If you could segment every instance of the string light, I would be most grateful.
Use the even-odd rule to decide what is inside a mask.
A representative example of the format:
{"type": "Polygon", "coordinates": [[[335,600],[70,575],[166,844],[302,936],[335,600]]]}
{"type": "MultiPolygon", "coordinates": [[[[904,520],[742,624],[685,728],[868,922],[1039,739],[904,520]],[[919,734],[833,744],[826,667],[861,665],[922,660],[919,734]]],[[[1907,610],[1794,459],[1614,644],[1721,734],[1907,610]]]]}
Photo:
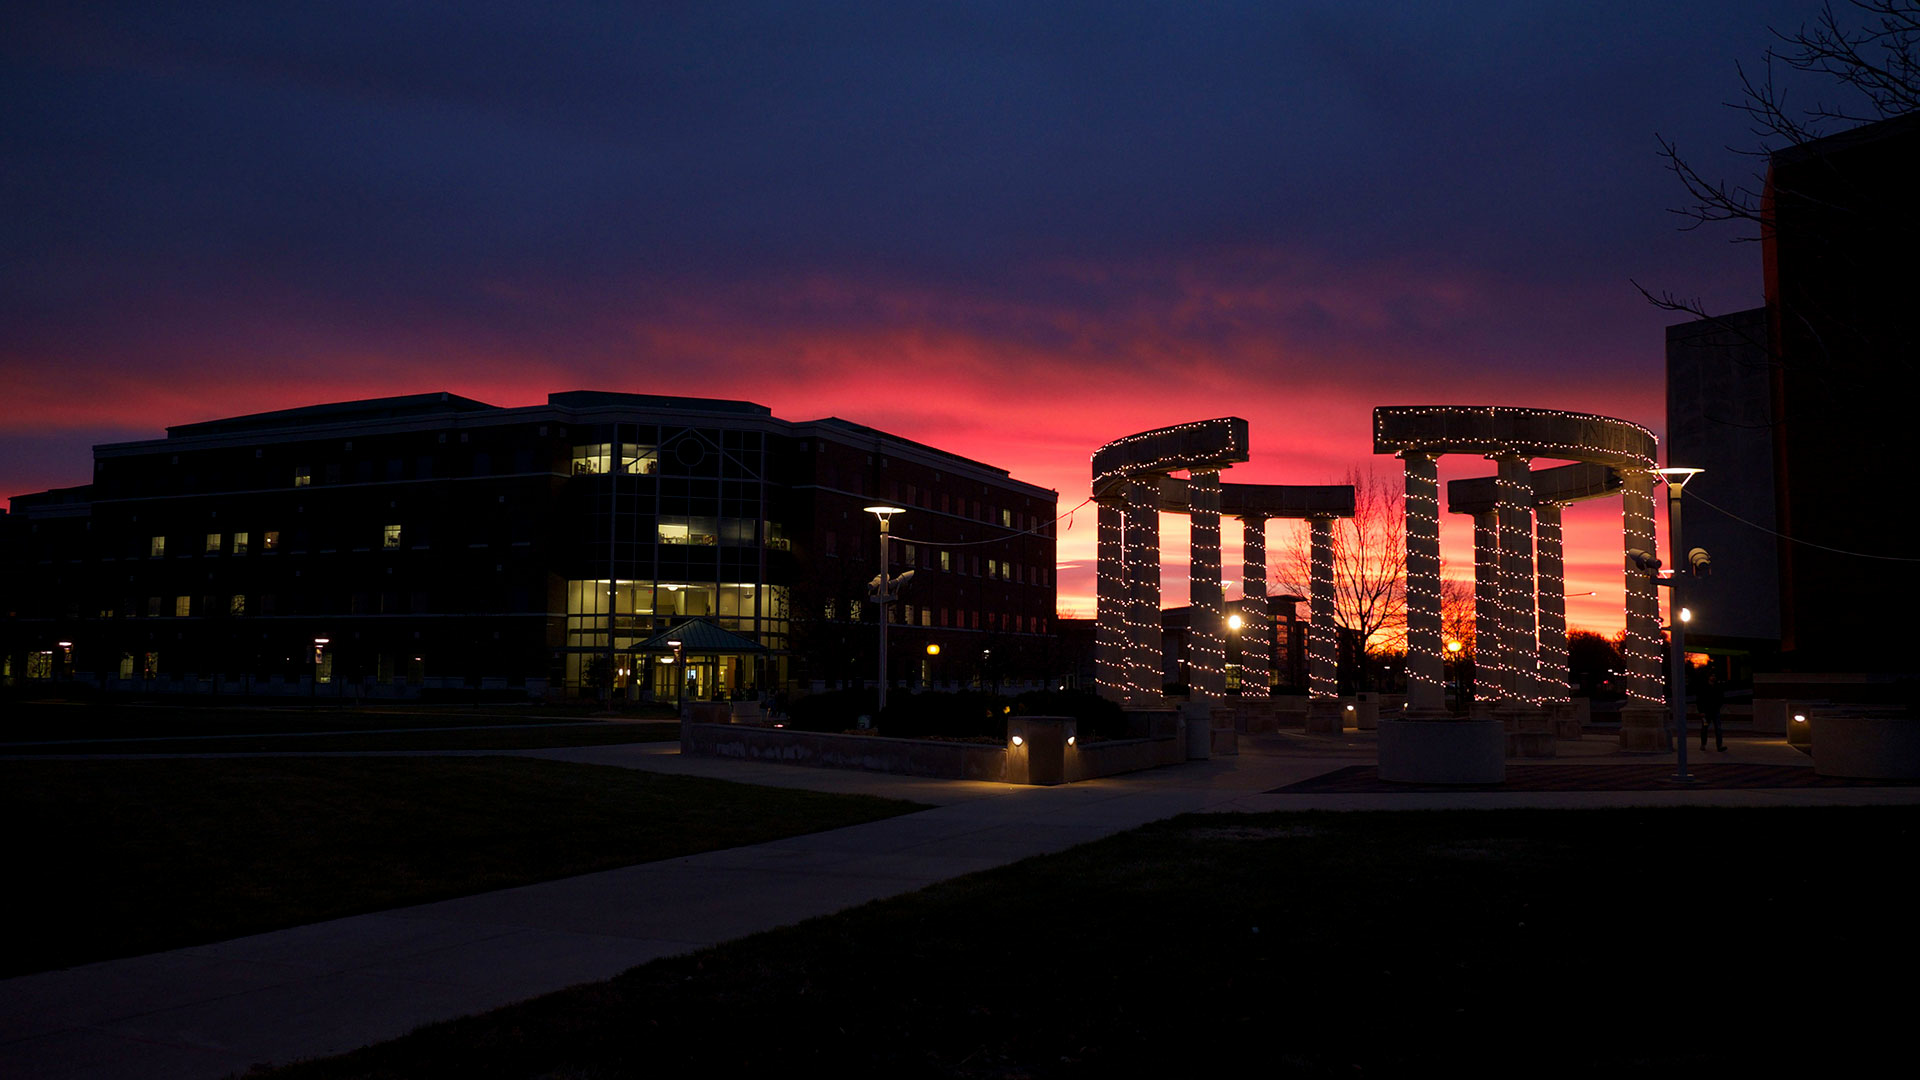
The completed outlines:
{"type": "MultiPolygon", "coordinates": [[[[1568,700],[1564,560],[1559,504],[1539,499],[1530,459],[1549,458],[1608,467],[1618,478],[1623,501],[1622,534],[1626,549],[1654,550],[1650,471],[1656,463],[1657,439],[1647,427],[1608,417],[1560,410],[1455,405],[1451,406],[1385,406],[1374,409],[1375,450],[1407,459],[1409,651],[1413,654],[1413,625],[1439,613],[1439,596],[1426,585],[1426,514],[1437,516],[1437,491],[1430,508],[1423,477],[1414,476],[1413,455],[1435,457],[1444,453],[1478,453],[1498,462],[1491,508],[1474,505],[1477,662],[1492,699],[1538,705],[1568,700]]],[[[1622,651],[1628,670],[1626,693],[1633,701],[1658,702],[1658,606],[1651,577],[1626,570],[1626,629],[1622,651]]],[[[1576,498],[1604,493],[1582,491],[1576,498]]]]}
{"type": "MultiPolygon", "coordinates": [[[[1301,507],[1300,513],[1278,516],[1311,516],[1324,531],[1326,518],[1352,515],[1352,487],[1299,489],[1273,485],[1221,485],[1219,469],[1248,459],[1246,420],[1229,417],[1187,423],[1126,436],[1101,446],[1091,457],[1093,500],[1099,504],[1096,649],[1096,686],[1109,697],[1148,698],[1161,692],[1160,557],[1158,530],[1161,479],[1181,470],[1188,472],[1186,513],[1191,517],[1189,651],[1193,685],[1204,694],[1223,694],[1225,681],[1224,598],[1220,582],[1220,521],[1225,488],[1233,488],[1238,505],[1263,505],[1263,499],[1301,507]],[[1326,502],[1344,493],[1344,512],[1327,510],[1326,502]]],[[[1266,617],[1264,536],[1256,536],[1270,510],[1243,515],[1249,533],[1243,551],[1248,560],[1243,608],[1253,614],[1262,637],[1254,666],[1248,664],[1248,648],[1242,648],[1242,696],[1267,696],[1269,631],[1266,617]]],[[[1309,640],[1316,688],[1326,683],[1324,696],[1335,696],[1331,550],[1328,544],[1324,576],[1316,572],[1309,640]]]]}
{"type": "Polygon", "coordinates": [[[1191,471],[1188,485],[1191,528],[1190,559],[1190,609],[1188,635],[1190,655],[1190,682],[1196,690],[1210,697],[1223,696],[1225,687],[1224,611],[1220,576],[1220,479],[1217,471],[1191,471]]]}
{"type": "Polygon", "coordinates": [[[1437,456],[1412,451],[1401,455],[1405,469],[1404,512],[1405,516],[1407,620],[1408,624],[1406,674],[1409,685],[1409,705],[1419,702],[1419,707],[1436,707],[1444,703],[1443,662],[1441,655],[1439,512],[1437,456]]]}

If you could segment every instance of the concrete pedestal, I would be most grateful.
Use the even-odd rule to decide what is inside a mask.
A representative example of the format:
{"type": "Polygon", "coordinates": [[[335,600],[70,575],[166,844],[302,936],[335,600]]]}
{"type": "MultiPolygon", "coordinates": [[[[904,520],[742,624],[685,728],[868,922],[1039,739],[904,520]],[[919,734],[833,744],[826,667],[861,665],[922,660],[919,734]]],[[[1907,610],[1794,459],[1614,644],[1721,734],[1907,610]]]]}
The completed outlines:
{"type": "Polygon", "coordinates": [[[1339,734],[1343,731],[1349,713],[1344,705],[1337,699],[1310,700],[1305,718],[1305,729],[1308,733],[1339,734]]]}
{"type": "Polygon", "coordinates": [[[1518,706],[1506,706],[1496,709],[1496,717],[1503,727],[1506,756],[1520,758],[1556,758],[1554,721],[1547,712],[1536,707],[1522,705],[1518,706]]]}
{"type": "Polygon", "coordinates": [[[1212,753],[1212,706],[1206,701],[1190,701],[1180,704],[1179,711],[1185,730],[1187,756],[1188,760],[1202,760],[1210,758],[1212,753]]]}
{"type": "Polygon", "coordinates": [[[1630,752],[1661,753],[1671,752],[1672,748],[1666,728],[1668,717],[1662,710],[1643,708],[1630,708],[1623,711],[1619,739],[1620,749],[1630,752]]]}
{"type": "Polygon", "coordinates": [[[1547,709],[1553,720],[1555,737],[1561,739],[1581,739],[1584,735],[1584,727],[1591,719],[1591,701],[1586,698],[1574,698],[1568,701],[1553,704],[1547,709]]]}
{"type": "Polygon", "coordinates": [[[1008,718],[1008,750],[1006,764],[1006,783],[1048,786],[1064,783],[1066,779],[1065,757],[1068,738],[1075,737],[1077,724],[1071,717],[1013,716],[1008,718]]]}
{"type": "Polygon", "coordinates": [[[1814,771],[1821,775],[1854,778],[1891,779],[1920,779],[1920,719],[1898,714],[1852,715],[1823,712],[1810,734],[1814,771]]]}
{"type": "Polygon", "coordinates": [[[1360,731],[1369,731],[1376,730],[1381,716],[1381,705],[1379,695],[1371,693],[1361,693],[1345,701],[1349,711],[1348,715],[1353,727],[1360,731]]]}
{"type": "Polygon", "coordinates": [[[1378,776],[1392,782],[1454,784],[1495,784],[1505,780],[1506,732],[1499,721],[1463,720],[1429,721],[1388,719],[1378,722],[1378,776]]]}

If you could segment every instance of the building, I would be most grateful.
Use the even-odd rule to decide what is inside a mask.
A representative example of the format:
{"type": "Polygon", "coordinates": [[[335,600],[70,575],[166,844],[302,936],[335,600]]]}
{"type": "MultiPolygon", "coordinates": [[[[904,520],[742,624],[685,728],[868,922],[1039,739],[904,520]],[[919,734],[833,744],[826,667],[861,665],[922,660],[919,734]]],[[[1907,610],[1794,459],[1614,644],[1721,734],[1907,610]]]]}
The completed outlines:
{"type": "MultiPolygon", "coordinates": [[[[1226,693],[1233,696],[1241,694],[1241,656],[1248,643],[1266,639],[1268,686],[1271,694],[1303,694],[1307,692],[1307,624],[1299,620],[1296,607],[1308,598],[1291,594],[1270,594],[1267,598],[1267,627],[1271,634],[1262,635],[1262,626],[1247,618],[1243,600],[1226,601],[1224,607],[1228,632],[1223,639],[1226,693]]],[[[1164,683],[1169,686],[1190,686],[1192,606],[1161,609],[1161,670],[1164,683]]]]}
{"type": "Polygon", "coordinates": [[[790,423],[751,402],[579,391],[552,394],[545,405],[508,409],[445,393],[345,402],[169,427],[165,439],[96,446],[92,485],[15,497],[4,528],[4,676],[10,681],[57,678],[117,689],[409,696],[439,692],[726,699],[768,690],[857,683],[876,678],[877,605],[867,602],[867,583],[880,570],[875,502],[906,508],[893,519],[892,572],[918,571],[892,612],[896,682],[953,685],[989,678],[1037,685],[1053,628],[1056,492],[1013,480],[1005,470],[836,418],[790,423]],[[750,642],[723,652],[679,656],[650,639],[696,618],[750,642]]]}
{"type": "Polygon", "coordinates": [[[1920,222],[1911,194],[1920,177],[1920,114],[1909,114],[1796,146],[1772,155],[1762,205],[1765,308],[1671,328],[1668,345],[1670,464],[1708,466],[1687,489],[1686,542],[1714,552],[1713,578],[1703,585],[1701,617],[1709,645],[1777,642],[1778,654],[1760,666],[1803,672],[1903,673],[1916,669],[1910,636],[1894,628],[1920,601],[1920,552],[1893,501],[1904,439],[1920,389],[1920,327],[1909,310],[1920,276],[1911,253],[1920,222]],[[1729,612],[1707,612],[1706,596],[1735,605],[1729,612]],[[1729,523],[1761,538],[1730,541],[1729,523]],[[1770,605],[1775,626],[1764,632],[1770,605]],[[1760,490],[1771,483],[1771,506],[1760,490]]]}
{"type": "Polygon", "coordinates": [[[1686,583],[1693,616],[1686,633],[1689,650],[1740,658],[1734,666],[1744,671],[1753,663],[1770,664],[1779,652],[1781,639],[1778,543],[1773,535],[1744,522],[1762,523],[1772,529],[1777,519],[1772,414],[1772,366],[1769,360],[1767,310],[1761,308],[1669,327],[1666,334],[1668,459],[1673,463],[1706,470],[1686,488],[1689,504],[1684,519],[1686,545],[1710,551],[1714,572],[1686,583]]]}

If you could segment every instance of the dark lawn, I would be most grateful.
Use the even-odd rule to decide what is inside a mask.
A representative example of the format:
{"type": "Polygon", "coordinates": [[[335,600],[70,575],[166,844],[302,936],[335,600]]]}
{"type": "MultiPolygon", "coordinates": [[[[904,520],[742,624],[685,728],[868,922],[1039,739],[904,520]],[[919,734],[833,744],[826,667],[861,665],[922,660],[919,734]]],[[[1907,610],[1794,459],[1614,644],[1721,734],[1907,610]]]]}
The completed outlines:
{"type": "Polygon", "coordinates": [[[860,796],[840,796],[538,760],[491,758],[176,759],[161,761],[0,761],[0,806],[15,838],[8,846],[10,932],[0,953],[0,976],[211,941],[298,924],[839,827],[921,809],[917,804],[860,796]]]}
{"type": "Polygon", "coordinates": [[[196,737],[184,736],[147,739],[109,739],[0,745],[0,756],[141,755],[305,753],[420,750],[513,750],[679,740],[679,722],[592,721],[529,724],[502,724],[483,727],[445,727],[417,730],[375,730],[196,737]]]}
{"type": "MultiPolygon", "coordinates": [[[[61,701],[0,699],[0,745],[52,741],[329,732],[550,723],[563,724],[616,717],[593,703],[536,703],[513,705],[423,705],[400,702],[378,705],[309,705],[299,700],[245,703],[208,699],[190,702],[102,700],[61,701]]],[[[619,713],[617,719],[676,722],[672,707],[637,706],[619,713]]]]}
{"type": "Polygon", "coordinates": [[[982,1076],[1774,1075],[1811,1065],[1833,1075],[1857,1075],[1907,1044],[1917,938],[1909,876],[1920,808],[1710,809],[1193,816],[698,953],[279,1074],[292,1077],[630,1077],[672,1075],[982,1076]]]}

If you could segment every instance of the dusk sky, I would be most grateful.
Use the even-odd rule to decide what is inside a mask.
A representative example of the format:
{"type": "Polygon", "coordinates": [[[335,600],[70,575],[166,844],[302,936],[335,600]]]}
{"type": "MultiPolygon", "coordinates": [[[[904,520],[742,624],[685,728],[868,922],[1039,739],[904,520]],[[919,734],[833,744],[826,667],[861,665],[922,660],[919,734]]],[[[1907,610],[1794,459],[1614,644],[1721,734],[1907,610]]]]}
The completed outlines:
{"type": "MultiPolygon", "coordinates": [[[[1817,13],[1810,1],[1423,4],[1270,2],[1244,4],[473,4],[10,4],[0,35],[0,247],[0,495],[88,482],[92,443],[159,437],[166,425],[341,399],[445,390],[512,407],[570,388],[747,398],[795,421],[833,414],[986,461],[1059,492],[1062,512],[1086,498],[1091,450],[1139,429],[1228,414],[1250,421],[1254,458],[1228,481],[1324,484],[1369,464],[1398,481],[1398,462],[1371,456],[1369,413],[1375,404],[1478,403],[1589,410],[1663,428],[1663,326],[1679,319],[1646,304],[1629,278],[1731,311],[1760,303],[1759,247],[1675,230],[1680,191],[1657,154],[1656,133],[1676,140],[1712,174],[1747,178],[1756,163],[1722,150],[1755,142],[1728,102],[1770,38],[1817,13]]],[[[1572,622],[1612,633],[1621,622],[1617,499],[1569,510],[1570,586],[1572,622]]],[[[1060,609],[1091,616],[1093,515],[1085,508],[1061,532],[1060,609]]],[[[1448,521],[1447,574],[1470,576],[1470,528],[1448,521]]],[[[1168,591],[1184,596],[1184,529],[1169,518],[1168,591]]],[[[1488,463],[1449,457],[1442,477],[1486,474],[1488,463]]]]}

